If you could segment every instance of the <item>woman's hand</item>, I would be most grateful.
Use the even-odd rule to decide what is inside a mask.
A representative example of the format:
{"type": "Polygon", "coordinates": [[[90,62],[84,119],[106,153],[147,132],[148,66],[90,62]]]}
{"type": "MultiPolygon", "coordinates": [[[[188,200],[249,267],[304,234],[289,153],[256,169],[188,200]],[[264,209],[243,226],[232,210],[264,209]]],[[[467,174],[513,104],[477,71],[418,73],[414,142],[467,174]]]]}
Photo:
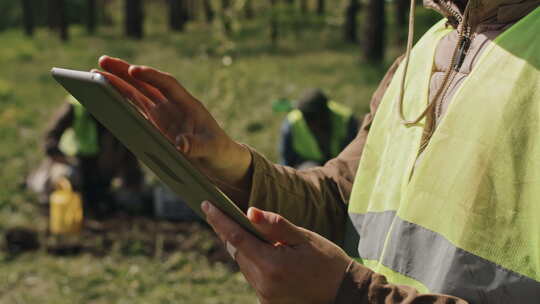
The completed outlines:
{"type": "Polygon", "coordinates": [[[251,154],[246,148],[231,139],[219,125],[203,105],[195,98],[171,75],[149,67],[132,65],[120,59],[103,56],[99,60],[99,65],[107,72],[95,71],[105,76],[108,80],[122,95],[130,100],[147,119],[151,122],[193,163],[206,174],[225,182],[236,187],[242,187],[245,181],[251,161],[251,154]]]}
{"type": "Polygon", "coordinates": [[[230,244],[236,248],[235,258],[243,274],[256,292],[261,304],[333,303],[347,267],[352,260],[340,248],[320,235],[294,225],[279,215],[254,208],[249,208],[248,217],[252,223],[272,244],[262,242],[246,231],[210,203],[204,202],[201,206],[206,215],[208,222],[223,241],[230,244]]]}

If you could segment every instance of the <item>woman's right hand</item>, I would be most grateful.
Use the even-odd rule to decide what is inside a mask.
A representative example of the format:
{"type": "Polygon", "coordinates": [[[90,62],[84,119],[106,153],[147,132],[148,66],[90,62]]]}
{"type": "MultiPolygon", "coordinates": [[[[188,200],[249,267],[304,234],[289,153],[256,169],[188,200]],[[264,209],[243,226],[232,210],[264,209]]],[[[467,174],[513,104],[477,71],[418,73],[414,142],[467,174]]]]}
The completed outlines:
{"type": "Polygon", "coordinates": [[[132,65],[120,59],[106,56],[102,56],[99,60],[99,64],[105,71],[95,71],[105,76],[108,80],[123,96],[127,98],[170,140],[181,153],[191,161],[194,165],[207,174],[233,186],[242,188],[251,163],[251,155],[248,149],[231,139],[219,125],[199,100],[193,97],[173,76],[150,67],[132,65]]]}

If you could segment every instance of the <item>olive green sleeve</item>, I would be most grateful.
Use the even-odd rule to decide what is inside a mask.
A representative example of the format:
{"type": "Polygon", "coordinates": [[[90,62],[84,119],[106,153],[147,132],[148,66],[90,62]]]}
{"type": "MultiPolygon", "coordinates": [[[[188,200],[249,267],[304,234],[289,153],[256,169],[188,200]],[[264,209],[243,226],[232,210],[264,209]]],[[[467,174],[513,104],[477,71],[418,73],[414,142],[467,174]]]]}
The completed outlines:
{"type": "Polygon", "coordinates": [[[253,161],[253,168],[252,189],[249,201],[249,205],[265,210],[279,213],[295,224],[316,232],[339,244],[343,234],[346,207],[342,200],[335,182],[320,169],[316,169],[301,171],[289,167],[273,164],[252,149],[253,161]]]}
{"type": "Polygon", "coordinates": [[[274,164],[252,149],[251,188],[249,195],[249,205],[280,214],[295,224],[316,232],[329,239],[339,245],[343,241],[347,211],[347,206],[356,172],[375,112],[402,58],[400,56],[389,70],[371,99],[371,111],[364,117],[363,122],[355,139],[335,158],[327,162],[324,166],[306,170],[298,170],[288,167],[274,164]]]}
{"type": "Polygon", "coordinates": [[[353,261],[349,266],[345,273],[344,278],[339,288],[334,304],[467,304],[467,302],[459,298],[441,294],[422,294],[412,287],[392,284],[388,283],[386,279],[383,275],[376,273],[364,266],[353,261]]]}

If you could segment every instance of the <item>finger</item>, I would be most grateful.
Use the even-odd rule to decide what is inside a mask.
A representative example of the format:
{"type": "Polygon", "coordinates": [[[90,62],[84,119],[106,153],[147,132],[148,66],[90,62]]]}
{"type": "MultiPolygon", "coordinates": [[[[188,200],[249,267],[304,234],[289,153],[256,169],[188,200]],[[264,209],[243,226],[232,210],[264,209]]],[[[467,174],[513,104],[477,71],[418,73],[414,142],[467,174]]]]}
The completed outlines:
{"type": "Polygon", "coordinates": [[[134,103],[137,108],[141,111],[148,116],[150,116],[152,110],[153,102],[152,102],[135,88],[117,76],[113,74],[107,72],[92,70],[92,72],[98,73],[104,76],[109,82],[112,85],[118,90],[121,95],[127,98],[134,103]]]}
{"type": "Polygon", "coordinates": [[[110,84],[114,86],[119,92],[123,96],[133,103],[137,108],[147,116],[150,116],[151,111],[153,103],[135,88],[117,76],[113,74],[106,72],[101,71],[93,70],[93,72],[98,73],[106,77],[110,84]]]}
{"type": "Polygon", "coordinates": [[[150,67],[144,66],[136,66],[134,65],[129,68],[129,74],[136,79],[147,83],[158,89],[168,100],[184,104],[195,101],[195,100],[178,82],[172,75],[162,72],[150,67]]]}
{"type": "Polygon", "coordinates": [[[247,216],[254,226],[270,241],[277,242],[292,246],[302,243],[306,241],[306,236],[303,229],[293,224],[280,215],[272,212],[265,211],[252,207],[248,209],[247,216]]]}
{"type": "Polygon", "coordinates": [[[162,101],[166,99],[160,91],[147,83],[138,80],[131,76],[128,71],[131,65],[127,62],[121,59],[110,57],[105,55],[100,57],[99,61],[99,65],[105,70],[121,78],[132,85],[137,88],[145,95],[149,98],[156,102],[162,101]]]}
{"type": "Polygon", "coordinates": [[[222,240],[222,241],[231,243],[238,251],[237,255],[241,254],[248,260],[255,260],[266,252],[271,248],[268,244],[264,243],[245,230],[217,208],[210,203],[206,201],[202,203],[201,208],[205,214],[208,222],[222,240]]]}
{"type": "Polygon", "coordinates": [[[185,134],[180,134],[176,136],[175,141],[175,145],[176,149],[186,156],[191,147],[190,148],[190,144],[185,134]]]}

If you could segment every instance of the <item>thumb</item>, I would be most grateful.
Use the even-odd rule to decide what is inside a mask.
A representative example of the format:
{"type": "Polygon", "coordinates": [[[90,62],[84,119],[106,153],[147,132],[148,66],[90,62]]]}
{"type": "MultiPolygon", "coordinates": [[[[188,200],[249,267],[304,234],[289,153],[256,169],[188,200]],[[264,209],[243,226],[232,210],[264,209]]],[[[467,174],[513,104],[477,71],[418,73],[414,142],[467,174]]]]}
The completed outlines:
{"type": "Polygon", "coordinates": [[[296,245],[305,242],[306,238],[304,230],[290,222],[280,215],[272,212],[265,211],[252,207],[247,211],[247,217],[251,222],[269,241],[282,243],[286,245],[296,245]]]}

